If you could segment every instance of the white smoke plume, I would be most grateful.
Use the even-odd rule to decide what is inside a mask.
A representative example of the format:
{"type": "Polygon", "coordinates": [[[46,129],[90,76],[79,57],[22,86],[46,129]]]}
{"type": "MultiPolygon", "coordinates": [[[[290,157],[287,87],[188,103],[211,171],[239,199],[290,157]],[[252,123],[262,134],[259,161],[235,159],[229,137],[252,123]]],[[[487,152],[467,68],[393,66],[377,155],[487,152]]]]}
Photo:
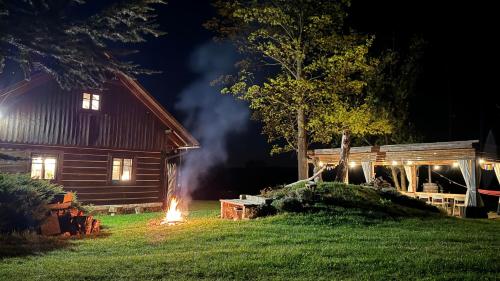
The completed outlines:
{"type": "Polygon", "coordinates": [[[219,44],[211,42],[203,45],[196,50],[191,57],[190,66],[194,73],[199,74],[199,78],[194,81],[183,90],[176,108],[186,113],[187,117],[184,123],[188,129],[202,145],[200,149],[190,151],[182,158],[180,180],[180,194],[183,199],[189,199],[192,191],[198,188],[203,188],[203,177],[215,166],[223,163],[228,159],[227,146],[227,140],[230,135],[245,130],[248,124],[250,112],[247,106],[233,97],[220,94],[220,87],[210,85],[212,81],[222,75],[234,71],[234,65],[238,56],[230,44],[219,44]]]}

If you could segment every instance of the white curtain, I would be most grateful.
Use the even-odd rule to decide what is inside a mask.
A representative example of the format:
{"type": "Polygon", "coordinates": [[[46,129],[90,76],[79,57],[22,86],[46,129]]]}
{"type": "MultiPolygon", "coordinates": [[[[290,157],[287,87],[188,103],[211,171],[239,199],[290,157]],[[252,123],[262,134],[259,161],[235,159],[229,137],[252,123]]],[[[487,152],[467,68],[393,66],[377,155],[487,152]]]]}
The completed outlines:
{"type": "Polygon", "coordinates": [[[361,163],[364,175],[365,178],[367,183],[369,183],[373,180],[372,169],[371,162],[369,161],[362,161],[361,163]]]}
{"type": "Polygon", "coordinates": [[[477,186],[476,165],[476,161],[471,159],[467,160],[458,160],[459,166],[467,187],[466,197],[465,201],[465,205],[469,207],[474,207],[478,206],[478,197],[477,186]]]}
{"type": "Polygon", "coordinates": [[[413,171],[412,166],[406,165],[404,165],[404,168],[406,176],[408,180],[408,192],[415,192],[414,187],[414,183],[412,182],[413,178],[413,171]]]}
{"type": "Polygon", "coordinates": [[[496,176],[499,183],[500,183],[500,163],[494,163],[493,165],[496,176]]]}

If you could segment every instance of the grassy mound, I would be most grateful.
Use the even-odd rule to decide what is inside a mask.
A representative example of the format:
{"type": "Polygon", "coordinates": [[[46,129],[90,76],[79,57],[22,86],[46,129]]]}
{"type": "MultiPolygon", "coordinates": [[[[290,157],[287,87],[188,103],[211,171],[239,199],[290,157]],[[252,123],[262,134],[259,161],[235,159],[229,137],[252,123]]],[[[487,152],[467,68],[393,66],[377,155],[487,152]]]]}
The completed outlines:
{"type": "Polygon", "coordinates": [[[317,212],[338,216],[361,216],[374,219],[380,218],[423,217],[441,215],[441,211],[437,208],[427,204],[419,200],[403,195],[392,189],[378,189],[367,186],[363,186],[333,182],[324,182],[319,184],[314,190],[307,188],[303,182],[292,186],[263,191],[262,195],[266,197],[274,199],[273,206],[280,212],[287,212],[304,213],[317,212]]]}

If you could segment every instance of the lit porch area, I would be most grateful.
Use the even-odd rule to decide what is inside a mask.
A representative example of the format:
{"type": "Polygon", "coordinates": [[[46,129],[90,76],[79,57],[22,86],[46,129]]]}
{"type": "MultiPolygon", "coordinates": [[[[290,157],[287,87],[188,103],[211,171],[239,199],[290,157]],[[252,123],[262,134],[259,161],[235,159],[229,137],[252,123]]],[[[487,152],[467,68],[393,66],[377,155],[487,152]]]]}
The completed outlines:
{"type": "MultiPolygon", "coordinates": [[[[406,144],[375,146],[351,147],[349,161],[349,169],[352,173],[361,165],[364,181],[369,183],[380,177],[376,172],[378,167],[396,168],[400,169],[406,183],[399,191],[408,196],[414,197],[445,210],[451,215],[458,216],[477,216],[479,211],[484,206],[480,194],[480,179],[482,171],[494,171],[497,179],[500,183],[500,161],[496,153],[487,153],[479,150],[479,141],[475,140],[464,141],[406,144]],[[454,185],[463,187],[454,192],[444,191],[435,181],[439,177],[454,185]],[[461,174],[461,180],[452,180],[444,175],[443,170],[455,170],[461,174]]],[[[327,164],[327,169],[332,169],[338,164],[340,155],[340,148],[334,149],[316,149],[308,152],[309,162],[317,169],[327,164]]],[[[344,181],[349,182],[349,171],[344,181]]]]}

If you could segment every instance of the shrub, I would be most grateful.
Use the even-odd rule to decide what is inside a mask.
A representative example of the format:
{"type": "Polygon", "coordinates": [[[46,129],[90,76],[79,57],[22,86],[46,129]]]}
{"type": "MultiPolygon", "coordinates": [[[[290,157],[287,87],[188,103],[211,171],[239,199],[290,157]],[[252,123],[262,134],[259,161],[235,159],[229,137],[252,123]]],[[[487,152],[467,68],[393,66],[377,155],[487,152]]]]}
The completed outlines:
{"type": "Polygon", "coordinates": [[[257,217],[262,217],[274,215],[278,212],[277,211],[275,207],[269,204],[263,204],[256,207],[254,216],[257,217]]]}
{"type": "Polygon", "coordinates": [[[278,199],[274,201],[273,200],[272,206],[275,207],[278,211],[283,212],[301,212],[304,208],[300,200],[294,197],[283,197],[285,198],[278,199]]]}
{"type": "Polygon", "coordinates": [[[274,199],[273,204],[279,212],[299,212],[308,211],[312,212],[321,211],[325,211],[335,213],[334,209],[339,208],[344,213],[348,211],[358,212],[364,216],[371,217],[422,217],[439,214],[439,209],[416,199],[401,194],[391,187],[376,188],[369,186],[362,186],[342,183],[340,182],[322,182],[317,185],[314,191],[308,188],[296,186],[292,189],[291,186],[279,189],[269,189],[265,192],[265,196],[274,199]]]}
{"type": "Polygon", "coordinates": [[[47,205],[53,198],[56,194],[64,192],[61,186],[53,184],[43,180],[32,180],[28,175],[0,174],[0,233],[10,233],[14,231],[34,230],[40,226],[47,216],[48,212],[47,205]]]}
{"type": "Polygon", "coordinates": [[[295,190],[296,198],[303,202],[311,202],[313,199],[314,194],[311,189],[310,189],[306,187],[295,190]]]}

